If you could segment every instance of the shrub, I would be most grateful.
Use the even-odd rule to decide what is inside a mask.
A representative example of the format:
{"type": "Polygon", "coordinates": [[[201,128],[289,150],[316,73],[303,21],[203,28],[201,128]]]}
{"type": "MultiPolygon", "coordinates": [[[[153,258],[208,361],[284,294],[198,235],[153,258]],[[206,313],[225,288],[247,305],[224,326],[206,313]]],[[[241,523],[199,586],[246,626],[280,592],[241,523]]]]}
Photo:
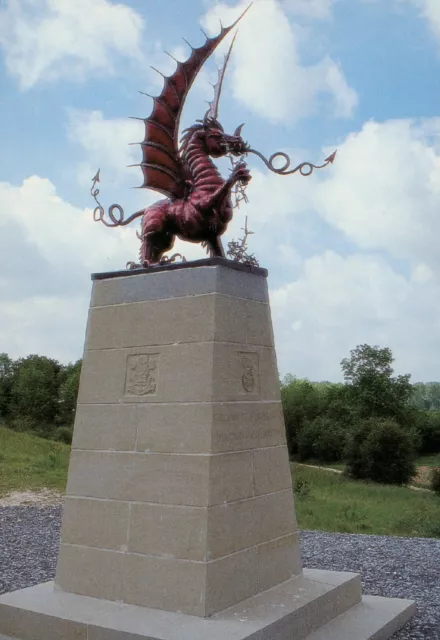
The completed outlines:
{"type": "Polygon", "coordinates": [[[17,417],[10,419],[7,423],[8,428],[18,432],[35,432],[36,426],[37,426],[35,420],[26,416],[20,416],[22,417],[17,417]]]}
{"type": "Polygon", "coordinates": [[[366,479],[385,484],[394,484],[398,485],[407,484],[415,474],[415,457],[414,440],[411,434],[404,430],[394,420],[384,420],[373,418],[362,422],[355,428],[348,441],[346,452],[347,474],[354,478],[366,479]]]}
{"type": "Polygon", "coordinates": [[[298,451],[300,460],[315,459],[320,462],[336,462],[342,460],[344,452],[346,439],[346,431],[335,421],[325,417],[320,417],[310,422],[306,423],[298,435],[298,451]]]}
{"type": "Polygon", "coordinates": [[[73,435],[73,428],[64,426],[65,427],[61,427],[57,428],[54,434],[54,438],[57,442],[58,441],[62,442],[66,444],[71,444],[73,435]]]}
{"type": "Polygon", "coordinates": [[[433,468],[431,472],[431,488],[436,494],[440,496],[440,467],[436,467],[438,468],[433,468]]]}
{"type": "Polygon", "coordinates": [[[310,484],[308,480],[304,478],[299,478],[295,480],[293,489],[295,494],[299,496],[300,497],[304,498],[308,496],[310,492],[310,484]]]}
{"type": "Polygon", "coordinates": [[[308,381],[293,378],[282,384],[281,394],[286,430],[287,442],[290,455],[296,454],[298,447],[298,436],[306,421],[315,419],[319,414],[321,410],[322,401],[320,392],[308,381]]]}

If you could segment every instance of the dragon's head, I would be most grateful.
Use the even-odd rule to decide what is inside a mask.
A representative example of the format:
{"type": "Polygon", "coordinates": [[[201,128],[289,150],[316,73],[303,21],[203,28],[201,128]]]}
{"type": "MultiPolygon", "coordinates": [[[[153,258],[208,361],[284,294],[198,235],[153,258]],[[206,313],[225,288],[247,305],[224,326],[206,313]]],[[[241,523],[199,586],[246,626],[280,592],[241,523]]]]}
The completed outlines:
{"type": "Polygon", "coordinates": [[[237,156],[245,154],[248,148],[248,145],[241,136],[242,124],[237,128],[233,135],[226,134],[221,124],[216,120],[205,120],[203,127],[200,131],[200,135],[203,139],[206,152],[212,157],[217,158],[230,154],[237,156]]]}

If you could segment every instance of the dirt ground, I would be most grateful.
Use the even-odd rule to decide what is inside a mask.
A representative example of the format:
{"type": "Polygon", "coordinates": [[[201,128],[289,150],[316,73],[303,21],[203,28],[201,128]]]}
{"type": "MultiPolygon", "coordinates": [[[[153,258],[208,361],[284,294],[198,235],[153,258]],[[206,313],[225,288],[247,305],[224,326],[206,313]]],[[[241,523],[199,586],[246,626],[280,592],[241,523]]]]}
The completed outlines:
{"type": "Polygon", "coordinates": [[[46,506],[62,504],[64,498],[63,494],[57,491],[48,489],[42,489],[38,491],[14,491],[0,498],[0,507],[21,506],[39,506],[46,507],[46,506]]]}

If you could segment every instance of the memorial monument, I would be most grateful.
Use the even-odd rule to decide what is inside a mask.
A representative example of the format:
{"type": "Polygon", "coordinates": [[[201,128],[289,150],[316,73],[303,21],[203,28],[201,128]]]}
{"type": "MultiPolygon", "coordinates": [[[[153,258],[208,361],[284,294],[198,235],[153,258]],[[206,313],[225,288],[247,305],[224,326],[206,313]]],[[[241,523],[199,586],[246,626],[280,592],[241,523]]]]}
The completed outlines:
{"type": "MultiPolygon", "coordinates": [[[[94,215],[110,226],[120,226],[142,215],[140,264],[121,272],[94,274],[57,569],[55,581],[0,596],[0,635],[23,640],[360,640],[389,638],[415,611],[411,601],[361,596],[360,575],[316,570],[302,567],[278,377],[265,268],[225,259],[220,238],[232,216],[231,191],[236,184],[245,185],[251,177],[244,162],[236,163],[228,181],[221,177],[210,158],[231,154],[237,158],[253,151],[242,140],[239,127],[233,136],[226,135],[218,121],[218,102],[226,64],[220,73],[213,103],[205,119],[187,130],[179,148],[175,140],[184,99],[200,67],[232,27],[198,47],[168,80],[146,123],[146,138],[142,141],[144,185],[162,191],[168,198],[125,220],[120,205],[109,207],[110,222],[104,221],[104,211],[99,203],[94,215]],[[163,258],[177,237],[205,244],[211,257],[193,262],[174,262],[163,258]]],[[[292,170],[273,168],[273,157],[265,163],[278,173],[311,172],[314,165],[304,164],[292,170]]]]}

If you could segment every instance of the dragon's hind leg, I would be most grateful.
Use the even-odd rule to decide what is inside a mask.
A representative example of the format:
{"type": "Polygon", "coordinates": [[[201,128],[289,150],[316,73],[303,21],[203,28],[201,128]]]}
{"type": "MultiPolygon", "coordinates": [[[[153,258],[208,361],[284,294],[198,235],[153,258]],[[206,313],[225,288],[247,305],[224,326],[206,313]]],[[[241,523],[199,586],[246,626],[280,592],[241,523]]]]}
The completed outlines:
{"type": "Polygon", "coordinates": [[[159,263],[164,253],[172,248],[176,239],[170,223],[169,210],[169,200],[162,200],[152,205],[145,211],[142,222],[140,260],[142,266],[146,266],[159,263]]]}
{"type": "Polygon", "coordinates": [[[204,242],[202,246],[206,247],[207,251],[211,257],[220,257],[225,258],[225,254],[221,240],[219,236],[212,236],[204,242]]]}
{"type": "Polygon", "coordinates": [[[152,232],[143,234],[142,238],[141,253],[141,265],[146,266],[159,263],[164,253],[172,248],[175,241],[175,237],[173,234],[162,232],[152,232]]]}

